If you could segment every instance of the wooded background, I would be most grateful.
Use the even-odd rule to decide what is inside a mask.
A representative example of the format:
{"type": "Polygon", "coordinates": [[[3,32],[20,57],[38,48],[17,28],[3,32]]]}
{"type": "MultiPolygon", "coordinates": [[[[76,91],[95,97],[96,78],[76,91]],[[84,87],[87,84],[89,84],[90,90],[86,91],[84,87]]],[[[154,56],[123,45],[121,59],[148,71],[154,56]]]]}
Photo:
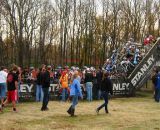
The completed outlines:
{"type": "Polygon", "coordinates": [[[107,57],[111,55],[113,49],[118,48],[130,38],[132,38],[137,42],[141,43],[146,35],[151,34],[156,37],[160,36],[160,0],[0,0],[0,65],[5,65],[7,66],[13,63],[17,64],[23,67],[29,66],[33,66],[37,67],[41,64],[60,65],[76,65],[80,66],[87,65],[98,66],[102,65],[107,57]]]}

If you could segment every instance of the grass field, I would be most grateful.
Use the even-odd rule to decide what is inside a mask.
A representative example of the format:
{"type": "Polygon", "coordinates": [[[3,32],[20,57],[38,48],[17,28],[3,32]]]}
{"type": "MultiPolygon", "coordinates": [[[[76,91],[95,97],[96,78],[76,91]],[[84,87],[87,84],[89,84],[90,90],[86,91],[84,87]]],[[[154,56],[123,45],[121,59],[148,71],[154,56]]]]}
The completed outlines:
{"type": "Polygon", "coordinates": [[[66,112],[71,103],[63,103],[56,101],[49,101],[49,111],[43,112],[40,111],[41,103],[20,103],[17,105],[18,111],[17,113],[12,112],[11,106],[6,107],[3,113],[0,113],[0,130],[160,130],[160,103],[154,103],[153,96],[151,92],[138,92],[138,96],[131,98],[119,98],[111,99],[109,103],[109,110],[110,114],[105,114],[104,110],[101,110],[99,115],[96,114],[95,109],[100,104],[104,101],[96,101],[92,102],[82,101],[78,104],[75,114],[79,116],[73,118],[68,116],[66,112]]]}

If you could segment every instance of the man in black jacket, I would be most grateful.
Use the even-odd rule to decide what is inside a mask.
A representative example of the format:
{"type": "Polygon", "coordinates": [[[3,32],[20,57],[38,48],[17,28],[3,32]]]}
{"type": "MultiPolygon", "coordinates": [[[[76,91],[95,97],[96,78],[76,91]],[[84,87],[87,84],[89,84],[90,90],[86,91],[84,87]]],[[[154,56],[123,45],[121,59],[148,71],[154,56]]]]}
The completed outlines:
{"type": "Polygon", "coordinates": [[[109,94],[113,95],[113,84],[110,78],[109,77],[109,73],[107,72],[105,72],[103,78],[101,85],[101,87],[102,97],[103,97],[105,102],[100,106],[96,109],[97,115],[99,111],[99,110],[103,108],[104,106],[105,108],[105,112],[108,113],[109,113],[108,110],[108,94],[111,93],[109,94]]]}
{"type": "Polygon", "coordinates": [[[156,88],[157,83],[157,79],[158,71],[157,69],[155,70],[154,71],[154,75],[152,76],[152,80],[154,92],[154,98],[156,102],[156,99],[158,92],[156,88]]]}
{"type": "Polygon", "coordinates": [[[47,71],[45,65],[42,69],[42,88],[44,96],[43,97],[43,101],[41,111],[45,111],[49,109],[48,108],[47,106],[49,101],[49,94],[50,80],[50,74],[48,70],[47,71]]]}
{"type": "Polygon", "coordinates": [[[42,84],[42,68],[40,68],[38,74],[37,73],[36,87],[36,100],[37,102],[41,101],[42,103],[43,99],[43,95],[42,84]]]}

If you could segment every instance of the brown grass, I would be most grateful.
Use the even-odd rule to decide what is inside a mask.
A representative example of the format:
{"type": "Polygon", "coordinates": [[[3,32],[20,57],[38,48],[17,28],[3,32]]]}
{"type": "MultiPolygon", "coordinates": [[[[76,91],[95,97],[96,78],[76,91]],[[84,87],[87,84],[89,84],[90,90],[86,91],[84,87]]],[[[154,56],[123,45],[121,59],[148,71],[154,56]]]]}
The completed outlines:
{"type": "Polygon", "coordinates": [[[110,100],[109,105],[109,110],[110,114],[105,114],[104,109],[100,111],[100,113],[98,116],[95,112],[95,108],[104,101],[95,101],[90,103],[85,101],[81,101],[78,105],[76,109],[76,114],[78,117],[70,118],[66,112],[71,103],[63,103],[56,101],[50,101],[49,106],[50,110],[45,112],[40,112],[41,103],[21,103],[17,105],[18,111],[17,113],[12,112],[11,106],[6,107],[3,113],[0,113],[0,130],[160,130],[160,103],[155,103],[152,97],[152,94],[148,93],[139,93],[143,96],[134,98],[119,98],[110,100]]]}

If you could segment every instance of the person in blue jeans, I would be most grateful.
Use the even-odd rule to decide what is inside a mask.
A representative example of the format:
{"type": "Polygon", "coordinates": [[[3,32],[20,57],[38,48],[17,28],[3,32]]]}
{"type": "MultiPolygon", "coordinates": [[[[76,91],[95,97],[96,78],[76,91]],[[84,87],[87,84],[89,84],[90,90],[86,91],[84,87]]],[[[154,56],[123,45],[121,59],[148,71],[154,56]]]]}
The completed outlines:
{"type": "Polygon", "coordinates": [[[86,71],[84,82],[86,86],[87,95],[87,99],[88,101],[92,101],[93,99],[92,93],[93,83],[92,84],[93,80],[93,75],[90,70],[91,69],[87,68],[87,73],[86,71]]]}
{"type": "Polygon", "coordinates": [[[43,101],[41,109],[41,111],[44,111],[49,110],[47,106],[48,106],[49,98],[49,94],[50,80],[50,75],[48,69],[47,71],[45,67],[43,67],[42,70],[42,88],[44,96],[43,97],[43,101]]]}
{"type": "Polygon", "coordinates": [[[37,73],[37,78],[36,82],[37,80],[36,89],[36,100],[37,102],[42,101],[43,101],[43,97],[42,84],[42,68],[40,68],[38,74],[37,73]]]}
{"type": "Polygon", "coordinates": [[[112,96],[113,94],[113,84],[110,78],[109,77],[109,72],[105,72],[103,78],[101,85],[101,89],[103,100],[104,98],[104,103],[97,108],[96,110],[97,114],[98,114],[100,110],[104,107],[105,107],[105,112],[108,113],[109,113],[108,108],[108,98],[109,92],[112,96]]]}
{"type": "Polygon", "coordinates": [[[0,111],[2,111],[2,109],[4,106],[4,98],[5,100],[7,89],[6,91],[7,86],[6,83],[0,83],[0,101],[1,99],[0,111]]]}
{"type": "Polygon", "coordinates": [[[87,95],[87,99],[88,101],[92,101],[93,99],[93,93],[92,95],[93,91],[92,93],[93,83],[91,82],[86,82],[86,87],[87,95]]]}
{"type": "Polygon", "coordinates": [[[82,100],[83,98],[83,97],[81,89],[79,80],[77,79],[78,75],[78,73],[74,73],[73,78],[73,80],[70,87],[70,96],[72,99],[72,103],[69,109],[67,110],[68,114],[72,115],[70,116],[76,116],[74,115],[75,111],[75,108],[78,103],[78,98],[79,96],[82,100]]]}
{"type": "Polygon", "coordinates": [[[97,81],[97,99],[100,100],[101,96],[101,92],[100,87],[101,89],[101,84],[103,76],[102,68],[100,67],[99,66],[99,70],[98,70],[96,75],[97,81]]]}
{"type": "Polygon", "coordinates": [[[4,107],[4,100],[6,96],[7,88],[7,83],[6,85],[7,77],[8,74],[6,69],[5,68],[5,67],[2,66],[0,69],[1,69],[0,72],[0,97],[2,109],[1,106],[0,109],[1,112],[3,107],[4,107]]]}
{"type": "Polygon", "coordinates": [[[65,102],[67,98],[68,94],[68,89],[69,91],[68,84],[68,77],[67,70],[64,70],[62,73],[62,74],[59,80],[61,84],[62,93],[62,97],[61,101],[64,101],[65,102]]]}
{"type": "Polygon", "coordinates": [[[157,81],[156,79],[155,93],[155,101],[158,102],[160,101],[160,70],[157,75],[157,79],[156,77],[157,81]]]}
{"type": "Polygon", "coordinates": [[[153,72],[154,72],[154,75],[152,77],[152,81],[154,92],[154,98],[156,102],[156,95],[157,93],[156,88],[157,80],[158,70],[155,68],[153,72]]]}

